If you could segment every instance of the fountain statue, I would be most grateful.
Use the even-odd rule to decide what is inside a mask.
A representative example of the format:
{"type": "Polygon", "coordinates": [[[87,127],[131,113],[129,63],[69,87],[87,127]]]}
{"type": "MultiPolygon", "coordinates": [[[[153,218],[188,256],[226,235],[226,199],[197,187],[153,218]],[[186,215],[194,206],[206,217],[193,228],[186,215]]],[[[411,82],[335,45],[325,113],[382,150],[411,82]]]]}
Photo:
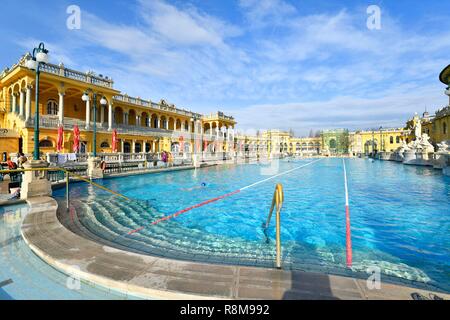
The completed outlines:
{"type": "Polygon", "coordinates": [[[404,139],[402,139],[401,142],[401,146],[396,149],[395,154],[395,161],[402,162],[403,162],[404,154],[404,152],[410,150],[409,146],[408,145],[404,139]]]}
{"type": "Polygon", "coordinates": [[[419,145],[418,147],[423,151],[421,152],[429,153],[433,153],[434,151],[434,147],[429,141],[430,137],[427,135],[429,134],[423,133],[420,139],[419,145]]]}
{"type": "Polygon", "coordinates": [[[422,133],[422,125],[420,119],[416,113],[413,119],[414,121],[414,131],[415,139],[408,144],[403,153],[403,163],[407,164],[424,165],[433,165],[429,160],[429,155],[434,153],[434,149],[433,145],[429,141],[430,138],[427,133],[422,133]]]}
{"type": "Polygon", "coordinates": [[[450,153],[450,140],[445,140],[437,144],[438,148],[438,150],[437,152],[442,154],[449,153],[450,153]]]}
{"type": "Polygon", "coordinates": [[[434,164],[434,168],[438,169],[442,169],[446,171],[450,171],[449,169],[444,169],[448,166],[447,163],[450,163],[450,140],[445,140],[437,144],[438,150],[435,154],[434,164]]]}
{"type": "Polygon", "coordinates": [[[417,112],[414,118],[416,120],[415,122],[414,131],[416,139],[416,140],[421,139],[422,135],[422,127],[421,122],[417,114],[417,112]]]}

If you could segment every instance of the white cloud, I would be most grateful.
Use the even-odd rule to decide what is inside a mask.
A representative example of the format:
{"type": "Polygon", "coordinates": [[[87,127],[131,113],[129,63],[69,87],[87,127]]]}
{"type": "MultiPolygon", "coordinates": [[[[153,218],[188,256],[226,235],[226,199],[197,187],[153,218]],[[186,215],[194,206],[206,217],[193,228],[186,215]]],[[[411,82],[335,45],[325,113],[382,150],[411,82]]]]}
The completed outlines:
{"type": "Polygon", "coordinates": [[[245,17],[247,18],[248,22],[252,28],[260,28],[269,26],[273,28],[275,26],[280,26],[284,24],[286,17],[294,15],[297,11],[294,6],[282,0],[240,0],[239,3],[240,7],[243,9],[245,17]]]}
{"type": "Polygon", "coordinates": [[[440,106],[446,103],[447,99],[436,86],[418,87],[404,86],[395,90],[388,91],[386,95],[375,98],[360,98],[348,96],[338,96],[326,101],[305,102],[281,104],[263,104],[244,107],[234,113],[239,121],[239,128],[251,128],[258,129],[277,128],[286,130],[294,127],[296,134],[307,135],[310,129],[314,130],[340,128],[363,129],[382,126],[387,127],[402,127],[415,112],[422,113],[426,107],[429,111],[431,106],[440,106]]]}
{"type": "Polygon", "coordinates": [[[53,46],[52,55],[62,59],[68,67],[82,66],[82,70],[94,69],[115,79],[117,88],[129,94],[157,100],[164,98],[171,102],[202,112],[213,112],[218,109],[234,115],[242,128],[253,126],[256,119],[267,127],[285,126],[294,128],[297,132],[329,126],[356,126],[358,121],[363,126],[380,122],[402,124],[412,109],[435,108],[435,103],[446,103],[436,76],[447,63],[450,46],[450,33],[443,28],[427,33],[408,28],[384,11],[382,29],[378,31],[368,30],[365,25],[366,11],[344,9],[334,12],[306,15],[292,5],[280,0],[243,0],[238,4],[246,20],[231,22],[209,14],[187,3],[176,6],[160,0],[148,2],[140,0],[135,8],[136,15],[132,21],[118,23],[112,19],[95,15],[83,9],[83,29],[72,33],[59,46],[53,46]]]}
{"type": "Polygon", "coordinates": [[[224,47],[224,37],[240,35],[240,30],[236,27],[228,24],[220,20],[202,13],[192,7],[188,10],[183,11],[162,1],[152,1],[150,2],[141,0],[140,3],[142,7],[141,14],[152,30],[160,35],[166,42],[173,42],[173,45],[179,44],[182,45],[209,45],[217,47],[224,47]]]}

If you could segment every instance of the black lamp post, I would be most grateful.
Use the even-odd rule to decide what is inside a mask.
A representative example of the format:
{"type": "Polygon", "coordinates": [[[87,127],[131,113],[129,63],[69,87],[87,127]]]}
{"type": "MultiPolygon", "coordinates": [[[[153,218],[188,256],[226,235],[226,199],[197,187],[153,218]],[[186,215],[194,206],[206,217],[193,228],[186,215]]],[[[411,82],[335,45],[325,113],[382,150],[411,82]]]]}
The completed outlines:
{"type": "Polygon", "coordinates": [[[41,65],[48,63],[48,51],[45,47],[43,42],[41,42],[38,47],[33,49],[32,57],[26,62],[25,66],[31,70],[35,70],[36,74],[35,95],[35,112],[34,135],[34,145],[33,160],[39,160],[40,153],[39,146],[39,89],[40,69],[41,65]]]}

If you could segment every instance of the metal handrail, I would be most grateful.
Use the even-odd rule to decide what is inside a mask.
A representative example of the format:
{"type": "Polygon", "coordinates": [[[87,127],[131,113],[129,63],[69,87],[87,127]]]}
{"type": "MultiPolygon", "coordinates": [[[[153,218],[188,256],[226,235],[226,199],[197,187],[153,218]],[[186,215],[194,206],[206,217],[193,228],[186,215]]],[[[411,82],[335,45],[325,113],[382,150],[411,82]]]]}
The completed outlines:
{"type": "Polygon", "coordinates": [[[284,194],[282,185],[278,183],[275,188],[270,211],[265,224],[265,228],[266,230],[269,226],[272,215],[274,209],[276,209],[276,267],[280,269],[281,267],[281,242],[280,225],[281,223],[280,218],[280,214],[283,204],[284,198],[284,194]]]}
{"type": "Polygon", "coordinates": [[[38,171],[61,171],[65,172],[66,176],[66,208],[69,209],[69,187],[70,175],[71,175],[78,179],[86,182],[92,185],[108,192],[116,196],[122,197],[127,200],[131,200],[129,198],[119,193],[114,191],[94,182],[90,179],[85,178],[81,176],[69,171],[64,168],[56,167],[49,167],[45,168],[32,168],[14,169],[0,170],[0,174],[4,174],[21,172],[38,171]]]}

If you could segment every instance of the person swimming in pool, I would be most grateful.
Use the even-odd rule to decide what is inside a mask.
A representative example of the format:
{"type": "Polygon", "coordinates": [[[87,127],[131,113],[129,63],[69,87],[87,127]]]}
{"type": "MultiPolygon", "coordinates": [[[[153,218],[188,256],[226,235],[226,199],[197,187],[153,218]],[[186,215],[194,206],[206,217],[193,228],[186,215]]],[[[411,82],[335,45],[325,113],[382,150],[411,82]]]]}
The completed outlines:
{"type": "Polygon", "coordinates": [[[184,191],[191,191],[196,189],[200,189],[206,187],[206,183],[204,182],[202,182],[200,186],[197,186],[189,188],[184,188],[180,190],[184,191]]]}

